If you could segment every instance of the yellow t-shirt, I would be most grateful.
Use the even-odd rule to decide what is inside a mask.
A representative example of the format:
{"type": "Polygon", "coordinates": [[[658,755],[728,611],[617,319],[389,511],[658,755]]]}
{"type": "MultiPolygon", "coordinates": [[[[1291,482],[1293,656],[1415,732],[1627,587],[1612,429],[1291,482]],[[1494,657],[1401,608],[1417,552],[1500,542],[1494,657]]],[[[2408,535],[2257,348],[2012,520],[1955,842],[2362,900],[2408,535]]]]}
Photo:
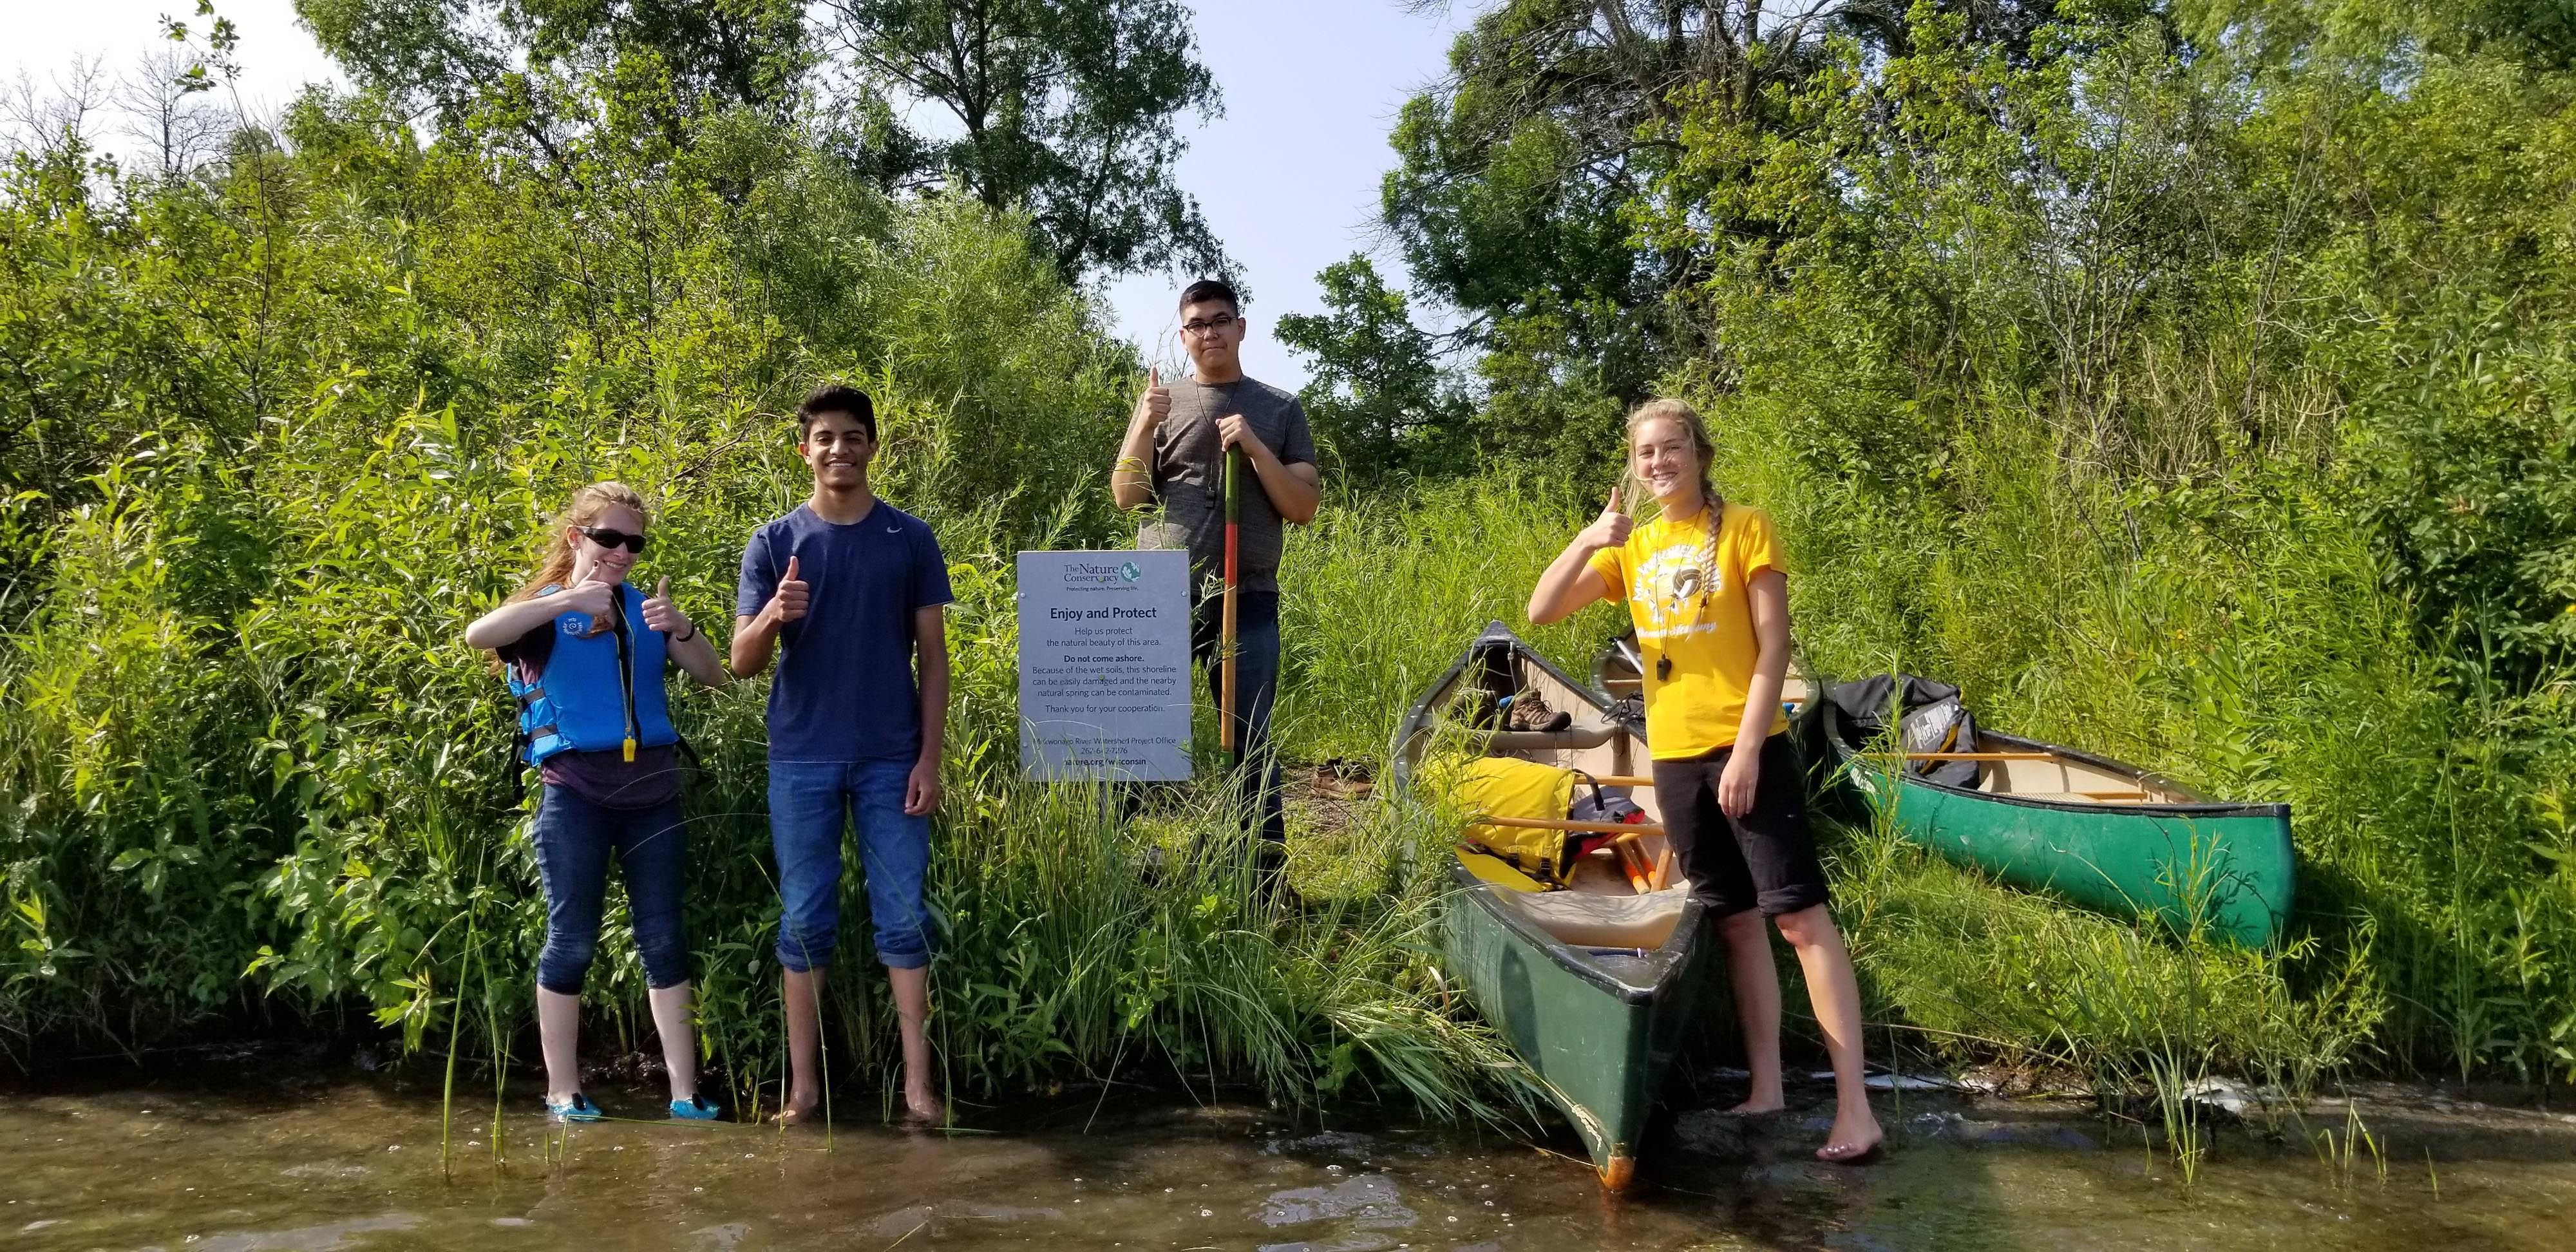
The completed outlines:
{"type": "MultiPolygon", "coordinates": [[[[1759,649],[1750,609],[1749,582],[1763,569],[1787,570],[1772,521],[1763,509],[1728,503],[1714,548],[1715,578],[1708,578],[1707,508],[1683,520],[1662,519],[1633,528],[1624,547],[1597,551],[1588,564],[1603,577],[1612,598],[1628,601],[1646,671],[1644,685],[1648,740],[1654,760],[1698,757],[1733,743],[1741,726],[1759,649]],[[1672,661],[1668,678],[1658,679],[1659,662],[1672,661]]],[[[1786,713],[1775,713],[1770,734],[1787,729],[1786,713]]]]}

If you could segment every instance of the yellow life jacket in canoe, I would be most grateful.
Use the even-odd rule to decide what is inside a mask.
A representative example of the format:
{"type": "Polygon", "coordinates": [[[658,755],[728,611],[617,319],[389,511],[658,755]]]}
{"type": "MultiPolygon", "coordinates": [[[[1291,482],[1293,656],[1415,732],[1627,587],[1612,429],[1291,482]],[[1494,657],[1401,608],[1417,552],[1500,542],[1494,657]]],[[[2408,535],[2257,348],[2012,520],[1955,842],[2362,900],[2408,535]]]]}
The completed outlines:
{"type": "Polygon", "coordinates": [[[1568,817],[1577,783],[1575,771],[1510,757],[1480,757],[1455,762],[1433,772],[1436,788],[1467,820],[1459,837],[1545,887],[1564,885],[1574,858],[1567,831],[1493,825],[1476,820],[1483,817],[1539,818],[1562,821],[1568,817]]]}

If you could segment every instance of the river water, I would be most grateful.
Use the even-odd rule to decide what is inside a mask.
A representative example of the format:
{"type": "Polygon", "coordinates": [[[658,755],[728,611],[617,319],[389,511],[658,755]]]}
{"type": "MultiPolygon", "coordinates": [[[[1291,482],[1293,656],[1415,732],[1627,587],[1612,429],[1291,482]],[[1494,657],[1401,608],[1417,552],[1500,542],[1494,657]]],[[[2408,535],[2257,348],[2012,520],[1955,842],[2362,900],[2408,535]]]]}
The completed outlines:
{"type": "MultiPolygon", "coordinates": [[[[1288,1118],[1254,1105],[1132,1094],[974,1113],[991,1134],[910,1134],[866,1124],[822,1132],[619,1120],[560,1130],[531,1113],[534,1091],[512,1091],[497,1163],[488,1134],[491,1093],[456,1123],[445,1169],[435,1086],[271,1058],[250,1078],[187,1071],[0,1094],[0,1245],[15,1249],[162,1249],[213,1252],[607,1247],[644,1249],[1245,1248],[1350,1252],[1379,1249],[1984,1248],[2559,1248],[2576,1246],[2576,1116],[2444,1098],[2435,1090],[2370,1087],[2268,1134],[2227,1128],[2189,1186],[2132,1124],[2107,1120],[2079,1104],[1917,1091],[1880,1097],[1895,1147],[1878,1165],[1837,1168],[1805,1158],[1826,1124],[1822,1090],[1770,1125],[1744,1126],[1707,1109],[1679,1113],[1648,1154],[1648,1178],[1630,1198],[1603,1197],[1570,1134],[1530,1144],[1492,1133],[1288,1118]],[[2339,1139],[2356,1123],[2377,1143],[2344,1162],[2339,1139]],[[2336,1133],[2331,1155],[2306,1134],[2336,1133]]],[[[649,1092],[594,1092],[611,1114],[653,1115],[649,1092]]]]}

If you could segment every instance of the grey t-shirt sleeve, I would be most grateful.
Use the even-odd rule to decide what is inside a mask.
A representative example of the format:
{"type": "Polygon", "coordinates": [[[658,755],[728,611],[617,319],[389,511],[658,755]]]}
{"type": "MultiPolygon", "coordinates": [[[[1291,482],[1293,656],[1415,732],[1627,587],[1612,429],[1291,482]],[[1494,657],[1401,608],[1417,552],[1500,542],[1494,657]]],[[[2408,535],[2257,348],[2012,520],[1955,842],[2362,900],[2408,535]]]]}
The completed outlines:
{"type": "Polygon", "coordinates": [[[1284,405],[1281,415],[1283,431],[1281,445],[1275,452],[1281,462],[1287,464],[1319,462],[1307,418],[1300,401],[1292,397],[1284,405]]]}

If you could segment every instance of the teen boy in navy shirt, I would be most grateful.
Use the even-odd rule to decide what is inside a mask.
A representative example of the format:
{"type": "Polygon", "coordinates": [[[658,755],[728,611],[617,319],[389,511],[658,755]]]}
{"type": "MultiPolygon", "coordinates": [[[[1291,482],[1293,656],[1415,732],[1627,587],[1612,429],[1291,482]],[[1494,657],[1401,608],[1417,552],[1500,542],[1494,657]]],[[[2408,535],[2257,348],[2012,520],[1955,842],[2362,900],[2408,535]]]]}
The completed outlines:
{"type": "Polygon", "coordinates": [[[742,558],[731,663],[737,676],[757,674],[782,642],[785,650],[768,702],[771,825],[783,911],[778,941],[792,1062],[781,1122],[820,1120],[820,990],[837,942],[844,814],[855,820],[878,958],[886,966],[898,1012],[908,1115],[919,1122],[942,1119],[926,1038],[928,939],[923,889],[929,853],[929,817],[941,800],[940,765],[949,682],[943,608],[953,598],[939,547],[926,524],[872,495],[867,472],[878,445],[872,402],[854,387],[819,388],[799,407],[800,452],[814,475],[808,502],[755,532],[742,558]]]}

